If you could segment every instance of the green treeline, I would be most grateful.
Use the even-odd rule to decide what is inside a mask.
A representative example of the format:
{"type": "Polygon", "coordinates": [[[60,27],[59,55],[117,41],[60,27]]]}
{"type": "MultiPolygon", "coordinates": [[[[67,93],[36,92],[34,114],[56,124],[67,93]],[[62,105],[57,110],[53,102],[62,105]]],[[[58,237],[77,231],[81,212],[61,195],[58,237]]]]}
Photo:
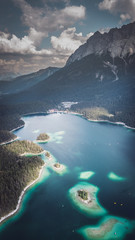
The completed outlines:
{"type": "Polygon", "coordinates": [[[13,140],[16,138],[16,135],[11,132],[5,130],[1,130],[0,133],[0,143],[1,143],[13,140]]]}
{"type": "Polygon", "coordinates": [[[22,191],[29,183],[33,181],[38,177],[41,167],[44,163],[44,162],[41,158],[36,156],[30,157],[22,157],[13,152],[8,150],[9,149],[4,146],[0,146],[0,217],[1,217],[7,214],[11,211],[15,209],[18,201],[18,199],[22,191]]]}
{"type": "Polygon", "coordinates": [[[4,149],[17,154],[31,153],[38,154],[36,153],[40,153],[44,150],[41,147],[34,143],[30,141],[27,140],[19,141],[20,140],[10,143],[12,144],[8,144],[2,148],[4,148],[4,149]]]}
{"type": "Polygon", "coordinates": [[[84,200],[88,200],[88,192],[84,190],[78,190],[78,196],[84,200]]]}

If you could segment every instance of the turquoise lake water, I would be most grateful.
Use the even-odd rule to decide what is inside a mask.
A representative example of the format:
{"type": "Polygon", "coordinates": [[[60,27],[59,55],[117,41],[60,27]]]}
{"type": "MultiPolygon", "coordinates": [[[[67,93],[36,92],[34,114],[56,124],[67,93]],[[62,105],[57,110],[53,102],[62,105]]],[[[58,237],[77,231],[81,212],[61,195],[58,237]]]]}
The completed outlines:
{"type": "MultiPolygon", "coordinates": [[[[57,161],[68,167],[68,172],[61,176],[49,169],[45,168],[40,182],[37,184],[26,193],[19,213],[6,222],[0,229],[0,240],[39,240],[83,240],[83,237],[77,233],[78,229],[84,226],[97,224],[102,218],[102,216],[92,217],[86,215],[75,208],[68,197],[68,190],[81,181],[79,178],[81,172],[86,171],[96,172],[91,178],[85,181],[99,187],[98,199],[100,203],[107,211],[107,216],[112,215],[130,220],[135,220],[135,131],[116,125],[105,123],[98,123],[90,122],[78,116],[67,114],[51,114],[49,115],[28,116],[23,118],[25,122],[25,127],[14,132],[21,140],[25,139],[34,141],[40,133],[47,132],[51,137],[51,141],[45,144],[40,144],[40,146],[51,153],[55,157],[57,161]],[[124,181],[119,181],[120,178],[112,179],[107,176],[112,172],[121,177],[124,181]]],[[[135,240],[135,231],[125,237],[126,240],[135,240]]]]}

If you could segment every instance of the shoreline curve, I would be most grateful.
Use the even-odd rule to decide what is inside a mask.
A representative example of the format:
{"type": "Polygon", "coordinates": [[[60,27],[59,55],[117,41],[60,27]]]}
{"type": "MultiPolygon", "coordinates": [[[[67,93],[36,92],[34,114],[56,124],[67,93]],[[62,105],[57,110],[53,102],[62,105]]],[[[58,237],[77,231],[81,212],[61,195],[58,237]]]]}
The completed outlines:
{"type": "MultiPolygon", "coordinates": [[[[90,122],[103,123],[109,123],[115,125],[121,126],[126,128],[128,129],[135,130],[135,128],[133,127],[131,127],[127,125],[123,122],[113,122],[108,120],[104,120],[90,119],[84,116],[83,115],[83,114],[76,112],[65,111],[63,110],[64,111],[60,111],[48,112],[50,111],[44,112],[38,112],[32,113],[22,114],[21,118],[20,119],[23,120],[22,118],[28,116],[33,116],[37,114],[40,114],[44,116],[51,114],[58,113],[63,114],[67,114],[76,115],[81,117],[85,119],[90,122]]],[[[23,126],[22,124],[20,127],[15,128],[9,131],[12,132],[18,130],[24,127],[25,126],[25,122],[23,126]]]]}
{"type": "Polygon", "coordinates": [[[16,209],[12,211],[8,214],[0,218],[0,226],[9,218],[14,215],[18,212],[21,206],[21,205],[24,195],[29,188],[37,182],[38,182],[38,181],[40,178],[42,174],[43,170],[45,166],[45,163],[41,168],[39,172],[39,174],[37,178],[32,182],[25,187],[21,193],[19,197],[18,202],[16,206],[16,209]]]}

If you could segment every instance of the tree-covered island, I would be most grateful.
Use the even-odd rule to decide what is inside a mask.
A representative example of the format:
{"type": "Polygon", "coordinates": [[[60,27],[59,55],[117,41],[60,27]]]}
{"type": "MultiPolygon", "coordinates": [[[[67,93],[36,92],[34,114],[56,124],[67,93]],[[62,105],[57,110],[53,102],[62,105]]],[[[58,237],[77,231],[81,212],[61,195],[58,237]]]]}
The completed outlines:
{"type": "Polygon", "coordinates": [[[51,154],[47,151],[46,150],[45,155],[47,158],[51,158],[51,154]]]}
{"type": "Polygon", "coordinates": [[[37,137],[36,141],[40,143],[40,142],[43,143],[48,142],[50,138],[48,134],[44,133],[42,133],[37,137]]]}
{"type": "Polygon", "coordinates": [[[81,212],[87,215],[88,216],[101,216],[107,213],[107,210],[102,206],[101,205],[98,200],[98,196],[97,195],[99,191],[99,189],[98,187],[86,182],[80,182],[73,187],[69,189],[69,195],[68,195],[73,205],[81,212]]]}
{"type": "Polygon", "coordinates": [[[61,167],[60,163],[55,163],[54,166],[56,168],[60,168],[61,167]]]}

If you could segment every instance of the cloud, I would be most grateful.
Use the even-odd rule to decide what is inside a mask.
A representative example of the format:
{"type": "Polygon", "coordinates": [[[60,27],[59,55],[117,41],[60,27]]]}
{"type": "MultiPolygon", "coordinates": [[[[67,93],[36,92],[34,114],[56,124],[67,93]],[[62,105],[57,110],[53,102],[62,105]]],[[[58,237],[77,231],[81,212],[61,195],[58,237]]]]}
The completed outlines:
{"type": "Polygon", "coordinates": [[[135,0],[120,0],[122,1],[118,0],[103,0],[103,1],[99,3],[99,9],[102,10],[107,10],[111,13],[115,14],[118,13],[120,14],[121,22],[121,23],[127,20],[129,20],[134,21],[135,19],[135,0]]]}
{"type": "Polygon", "coordinates": [[[3,59],[0,59],[0,74],[6,72],[4,73],[12,72],[21,74],[25,74],[37,71],[42,68],[46,68],[50,66],[54,66],[63,67],[65,64],[69,56],[82,44],[87,41],[88,38],[94,34],[90,33],[85,36],[81,33],[77,33],[75,27],[71,28],[68,28],[61,33],[59,37],[53,36],[51,38],[52,49],[48,50],[43,49],[37,52],[35,45],[39,43],[38,42],[42,40],[43,35],[36,31],[35,29],[31,28],[29,32],[28,36],[25,36],[21,39],[13,35],[8,34],[0,31],[0,53],[8,53],[0,55],[3,56],[3,59]]]}
{"type": "Polygon", "coordinates": [[[127,20],[130,20],[131,18],[131,17],[127,12],[126,14],[122,14],[120,15],[121,21],[120,22],[121,24],[127,20]]]}
{"type": "MultiPolygon", "coordinates": [[[[0,62],[0,80],[2,79],[2,76],[6,76],[7,74],[9,75],[8,77],[14,73],[14,74],[21,75],[27,74],[33,72],[35,72],[41,69],[44,69],[50,66],[54,66],[63,67],[67,59],[67,57],[63,56],[51,56],[51,57],[35,55],[31,56],[29,56],[21,55],[23,56],[15,55],[10,56],[6,55],[1,55],[0,62]]],[[[5,78],[5,77],[3,78],[4,80],[5,78]]]]}
{"type": "Polygon", "coordinates": [[[72,28],[68,28],[61,33],[59,37],[52,36],[51,38],[51,42],[54,49],[59,52],[59,53],[64,54],[68,56],[73,53],[76,49],[86,41],[93,33],[88,34],[85,38],[82,34],[83,33],[76,33],[76,28],[74,27],[72,28]]]}
{"type": "Polygon", "coordinates": [[[9,73],[19,73],[20,67],[23,66],[24,62],[25,61],[21,58],[17,60],[15,59],[9,59],[11,60],[4,59],[0,59],[0,74],[9,73]]]}
{"type": "Polygon", "coordinates": [[[99,32],[102,34],[107,33],[111,30],[110,29],[108,26],[107,28],[103,28],[99,29],[99,32]]]}
{"type": "Polygon", "coordinates": [[[68,56],[78,47],[85,42],[89,35],[85,37],[80,33],[76,33],[76,29],[71,27],[74,24],[78,21],[82,21],[85,17],[86,11],[85,7],[81,5],[79,6],[71,5],[69,0],[42,0],[43,6],[42,8],[37,7],[33,7],[28,1],[24,0],[12,0],[16,5],[18,7],[21,9],[22,13],[21,19],[23,24],[28,27],[29,31],[21,38],[14,34],[0,32],[0,52],[2,60],[0,62],[0,74],[3,70],[6,74],[6,72],[16,72],[22,74],[26,74],[30,72],[36,71],[42,68],[45,68],[49,66],[63,66],[67,60],[68,56]],[[51,41],[52,45],[52,49],[43,49],[39,50],[40,45],[41,41],[49,36],[53,32],[58,30],[62,31],[59,37],[52,36],[51,41]],[[61,9],[60,6],[60,1],[61,3],[61,9]],[[61,40],[63,42],[60,44],[61,40]]]}
{"type": "Polygon", "coordinates": [[[81,6],[70,6],[66,5],[63,9],[55,9],[57,8],[52,9],[46,4],[44,8],[39,8],[33,7],[28,3],[24,0],[13,0],[17,6],[21,8],[23,14],[22,19],[23,24],[27,25],[26,26],[34,28],[35,30],[40,32],[44,32],[45,35],[48,36],[48,33],[61,29],[62,27],[64,28],[68,27],[76,22],[76,21],[84,19],[86,10],[84,6],[80,5],[81,6]]]}
{"type": "Polygon", "coordinates": [[[2,32],[0,32],[0,53],[5,53],[20,54],[24,54],[29,55],[27,54],[34,55],[50,55],[52,54],[51,50],[43,49],[38,51],[37,49],[36,51],[36,45],[38,45],[44,36],[45,35],[41,32],[37,32],[35,29],[31,28],[30,27],[29,35],[22,38],[21,39],[16,36],[17,35],[12,34],[12,35],[2,32]]]}

